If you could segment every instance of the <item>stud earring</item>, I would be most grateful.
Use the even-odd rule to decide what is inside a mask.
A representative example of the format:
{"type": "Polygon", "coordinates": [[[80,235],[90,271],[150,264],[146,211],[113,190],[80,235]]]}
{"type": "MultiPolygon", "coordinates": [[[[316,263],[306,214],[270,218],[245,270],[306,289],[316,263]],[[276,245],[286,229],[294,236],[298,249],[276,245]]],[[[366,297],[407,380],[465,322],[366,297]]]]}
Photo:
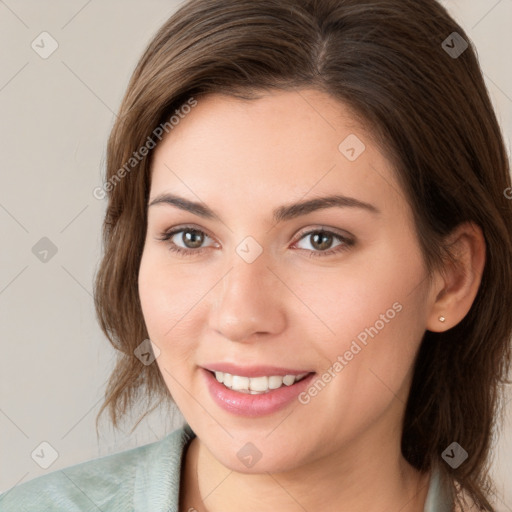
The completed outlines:
{"type": "Polygon", "coordinates": [[[446,318],[444,316],[440,316],[439,319],[440,322],[445,322],[446,318]]]}

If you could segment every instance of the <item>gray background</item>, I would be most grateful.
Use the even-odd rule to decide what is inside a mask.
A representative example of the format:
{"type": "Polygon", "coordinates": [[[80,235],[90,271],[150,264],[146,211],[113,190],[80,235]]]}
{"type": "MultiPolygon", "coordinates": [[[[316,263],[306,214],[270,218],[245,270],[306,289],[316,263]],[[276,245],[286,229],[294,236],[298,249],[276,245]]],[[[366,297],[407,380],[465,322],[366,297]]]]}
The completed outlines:
{"type": "MultiPolygon", "coordinates": [[[[0,407],[1,453],[0,492],[37,476],[73,464],[154,441],[181,425],[182,417],[176,410],[169,419],[161,410],[149,415],[130,436],[129,429],[115,433],[104,421],[97,440],[94,422],[114,359],[113,349],[100,331],[95,318],[92,299],[92,280],[100,258],[100,228],[106,202],[95,199],[91,191],[102,183],[106,141],[131,72],[151,36],[179,5],[172,0],[63,0],[47,2],[32,0],[0,0],[0,100],[2,165],[0,196],[0,317],[2,336],[0,407]],[[40,54],[51,49],[51,38],[39,35],[46,30],[59,46],[46,60],[31,47],[33,40],[40,54]],[[46,236],[58,251],[54,255],[34,254],[32,248],[39,242],[39,250],[47,248],[46,236]],[[46,470],[38,465],[52,462],[52,449],[39,443],[48,442],[59,455],[46,470]]],[[[467,31],[477,47],[483,71],[506,138],[509,155],[512,130],[512,73],[510,54],[512,46],[512,0],[444,0],[444,4],[467,31]]],[[[512,511],[512,400],[507,405],[507,421],[496,443],[493,470],[500,495],[497,505],[499,511],[512,511]]]]}

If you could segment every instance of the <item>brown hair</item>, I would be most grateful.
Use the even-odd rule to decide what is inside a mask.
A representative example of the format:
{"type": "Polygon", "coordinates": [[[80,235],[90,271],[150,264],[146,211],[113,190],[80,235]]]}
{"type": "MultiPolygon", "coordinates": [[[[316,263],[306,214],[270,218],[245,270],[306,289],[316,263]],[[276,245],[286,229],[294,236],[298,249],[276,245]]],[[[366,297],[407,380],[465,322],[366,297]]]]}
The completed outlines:
{"type": "Polygon", "coordinates": [[[504,195],[511,184],[505,147],[474,50],[466,33],[435,0],[192,0],[185,3],[156,34],[135,69],[108,142],[107,155],[108,205],[103,228],[104,254],[96,279],[95,302],[101,326],[120,357],[108,383],[103,405],[96,420],[108,408],[114,427],[143,394],[164,403],[171,398],[156,364],[144,365],[134,355],[135,348],[148,337],[139,300],[137,282],[147,223],[147,203],[150,186],[151,152],[119,180],[119,171],[181,104],[190,98],[218,92],[249,99],[266,90],[291,90],[303,87],[316,88],[345,103],[364,122],[394,166],[412,211],[428,270],[439,269],[451,256],[444,238],[463,221],[473,221],[482,228],[486,242],[486,262],[480,289],[469,313],[459,324],[443,333],[425,332],[414,366],[414,376],[403,423],[402,452],[406,460],[421,472],[439,466],[442,478],[454,497],[461,488],[483,509],[493,510],[488,500],[495,489],[488,475],[491,440],[500,411],[500,392],[510,369],[512,318],[509,306],[512,296],[512,204],[504,195]],[[441,453],[455,440],[469,453],[469,458],[455,470],[441,460],[441,453]],[[451,33],[456,32],[470,45],[459,57],[447,50],[456,47],[451,33]]]}

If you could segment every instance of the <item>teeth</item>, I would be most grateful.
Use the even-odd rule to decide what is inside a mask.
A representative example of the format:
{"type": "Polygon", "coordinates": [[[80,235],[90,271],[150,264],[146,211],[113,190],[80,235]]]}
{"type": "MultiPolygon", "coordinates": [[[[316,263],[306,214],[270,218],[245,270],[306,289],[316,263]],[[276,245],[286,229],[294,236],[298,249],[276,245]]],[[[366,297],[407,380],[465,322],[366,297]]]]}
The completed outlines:
{"type": "Polygon", "coordinates": [[[283,382],[283,377],[279,376],[272,376],[270,377],[269,378],[269,388],[272,389],[276,389],[282,386],[283,382]]]}
{"type": "Polygon", "coordinates": [[[224,372],[215,371],[215,376],[217,381],[224,384],[227,388],[244,393],[255,394],[267,393],[268,391],[282,387],[282,385],[290,386],[308,375],[308,372],[297,375],[273,376],[264,376],[251,378],[247,377],[234,375],[224,372]]]}
{"type": "Polygon", "coordinates": [[[232,378],[232,389],[238,390],[240,391],[245,390],[249,390],[250,379],[247,377],[245,377],[233,375],[232,378]]]}
{"type": "Polygon", "coordinates": [[[248,381],[248,387],[252,391],[260,392],[267,391],[269,387],[268,384],[269,378],[265,376],[261,376],[263,377],[259,377],[247,379],[248,381]]]}

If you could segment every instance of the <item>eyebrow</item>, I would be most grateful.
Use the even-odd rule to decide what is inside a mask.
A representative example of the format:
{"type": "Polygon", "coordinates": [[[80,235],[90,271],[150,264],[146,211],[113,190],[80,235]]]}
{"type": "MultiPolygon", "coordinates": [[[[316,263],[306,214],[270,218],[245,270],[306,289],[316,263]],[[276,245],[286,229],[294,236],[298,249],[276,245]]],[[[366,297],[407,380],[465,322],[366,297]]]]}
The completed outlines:
{"type": "MultiPolygon", "coordinates": [[[[345,208],[358,208],[376,215],[382,213],[377,207],[371,204],[354,198],[341,195],[332,195],[284,205],[273,210],[273,220],[275,224],[296,218],[310,213],[315,211],[334,207],[345,208]]],[[[191,201],[182,197],[169,193],[165,193],[157,196],[148,204],[148,208],[154,205],[161,204],[167,204],[172,205],[180,209],[207,219],[213,219],[221,221],[220,216],[213,210],[202,203],[191,201]]]]}

